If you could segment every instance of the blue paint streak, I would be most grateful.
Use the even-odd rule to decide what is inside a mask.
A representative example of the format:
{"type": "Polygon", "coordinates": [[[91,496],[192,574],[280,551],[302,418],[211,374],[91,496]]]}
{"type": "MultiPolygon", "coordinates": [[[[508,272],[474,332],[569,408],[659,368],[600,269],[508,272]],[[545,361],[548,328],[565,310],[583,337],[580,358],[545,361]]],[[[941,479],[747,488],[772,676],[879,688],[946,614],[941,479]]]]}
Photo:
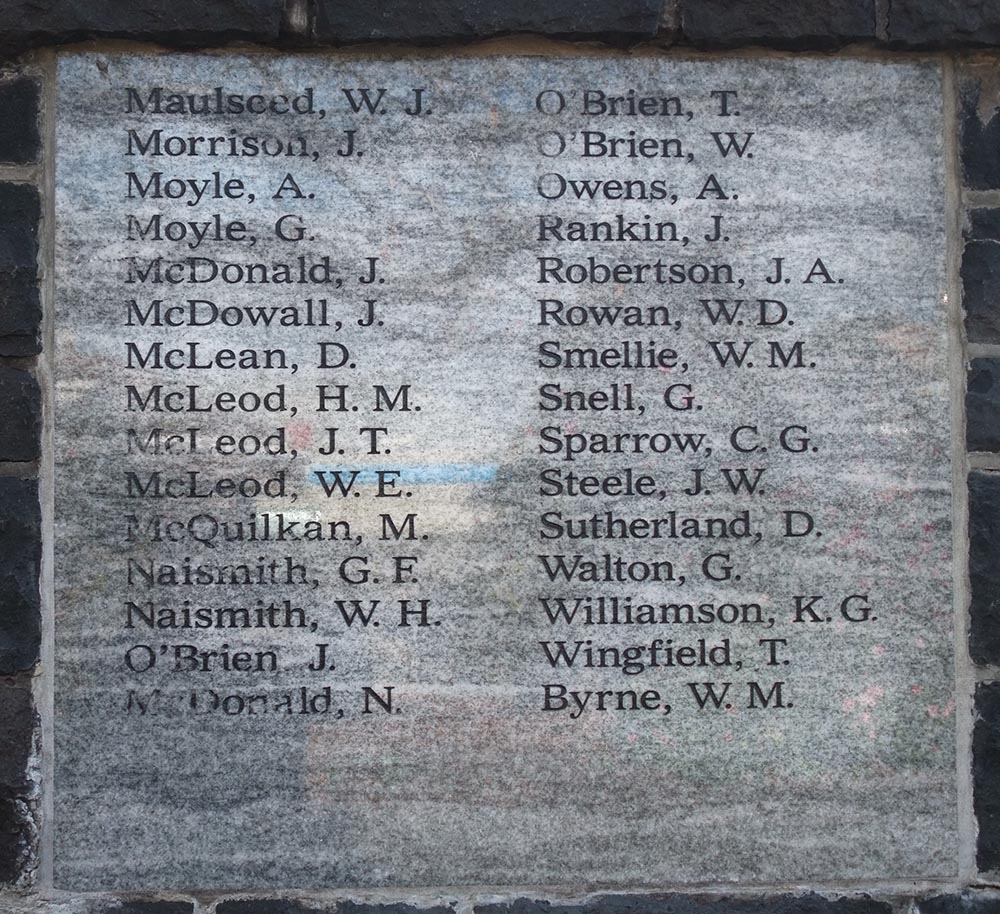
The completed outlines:
{"type": "Polygon", "coordinates": [[[438,464],[436,465],[403,465],[368,468],[348,467],[313,467],[307,477],[312,484],[320,484],[315,474],[316,470],[330,472],[338,470],[342,472],[345,483],[349,480],[351,471],[357,469],[356,482],[366,484],[378,482],[377,470],[396,470],[402,474],[394,478],[401,484],[415,485],[464,484],[480,484],[493,482],[496,478],[498,465],[450,464],[438,464]]]}

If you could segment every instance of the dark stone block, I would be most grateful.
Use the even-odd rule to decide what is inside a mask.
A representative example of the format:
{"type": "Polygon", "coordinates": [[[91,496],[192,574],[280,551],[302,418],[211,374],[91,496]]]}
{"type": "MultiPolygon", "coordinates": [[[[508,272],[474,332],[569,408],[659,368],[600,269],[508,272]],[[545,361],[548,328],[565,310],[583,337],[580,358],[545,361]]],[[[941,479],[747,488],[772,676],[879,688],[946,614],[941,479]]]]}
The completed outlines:
{"type": "Polygon", "coordinates": [[[333,907],[318,907],[301,901],[278,898],[272,899],[229,899],[218,902],[215,908],[215,914],[333,914],[333,907]]]}
{"type": "Polygon", "coordinates": [[[997,115],[1000,109],[994,102],[1000,99],[983,98],[983,84],[976,78],[970,77],[962,80],[960,91],[960,140],[963,182],[968,188],[980,190],[1000,188],[1000,119],[997,115]]]}
{"type": "Polygon", "coordinates": [[[691,42],[699,46],[730,47],[752,44],[783,48],[828,48],[874,39],[876,18],[874,0],[795,0],[681,0],[681,32],[691,42]]]}
{"type": "Polygon", "coordinates": [[[1000,869],[1000,683],[993,682],[979,685],[976,690],[975,701],[975,721],[973,733],[973,773],[974,809],[978,822],[977,864],[980,871],[990,871],[1000,869]]]}
{"type": "Polygon", "coordinates": [[[28,77],[17,77],[0,83],[0,163],[25,164],[33,162],[37,159],[40,147],[40,136],[38,122],[40,87],[37,81],[28,77]]]}
{"type": "MultiPolygon", "coordinates": [[[[36,582],[32,593],[28,574],[5,569],[0,576],[0,673],[7,674],[29,669],[39,660],[40,630],[40,617],[36,582]]],[[[0,520],[0,527],[5,526],[5,521],[0,520]]]]}
{"type": "Polygon", "coordinates": [[[445,906],[420,907],[403,903],[383,904],[367,904],[346,900],[339,903],[336,914],[453,914],[453,908],[445,906]]]}
{"type": "Polygon", "coordinates": [[[12,883],[18,880],[34,859],[34,843],[35,829],[29,806],[24,798],[33,789],[28,777],[27,767],[34,741],[35,730],[38,724],[29,683],[4,678],[0,683],[0,882],[12,883]]]}
{"type": "Polygon", "coordinates": [[[38,229],[40,214],[40,203],[37,190],[31,184],[3,183],[0,187],[0,267],[29,267],[37,271],[38,229]]]}
{"type": "Polygon", "coordinates": [[[978,358],[971,361],[967,378],[966,411],[967,428],[966,433],[968,451],[1000,451],[1000,358],[978,358]]]}
{"type": "Polygon", "coordinates": [[[917,907],[918,914],[1000,914],[1000,894],[994,891],[984,890],[966,890],[959,894],[944,895],[918,900],[917,907]]]}
{"type": "Polygon", "coordinates": [[[1000,241],[1000,209],[990,209],[984,208],[971,210],[969,214],[969,226],[964,236],[969,239],[1000,241]]]}
{"type": "Polygon", "coordinates": [[[37,190],[28,184],[0,183],[0,355],[25,356],[39,352],[39,333],[41,314],[38,286],[38,231],[40,215],[40,203],[37,190]]]}
{"type": "Polygon", "coordinates": [[[788,894],[753,897],[706,896],[671,894],[667,895],[645,895],[601,896],[580,904],[555,904],[544,900],[520,899],[511,902],[475,905],[475,914],[764,914],[877,914],[892,914],[892,905],[862,895],[830,899],[815,894],[795,895],[788,894]]]}
{"type": "Polygon", "coordinates": [[[22,801],[0,796],[0,883],[12,884],[18,880],[34,860],[34,842],[35,828],[26,804],[22,801]]]}
{"type": "Polygon", "coordinates": [[[452,908],[443,906],[424,908],[402,903],[382,904],[359,903],[347,900],[328,903],[314,902],[281,898],[255,899],[230,899],[219,902],[216,907],[215,914],[453,914],[452,908]]]}
{"type": "Polygon", "coordinates": [[[0,477],[0,555],[4,556],[0,570],[0,674],[8,674],[29,668],[39,659],[40,629],[39,566],[41,553],[40,510],[36,481],[9,477],[0,477]]]}
{"type": "Polygon", "coordinates": [[[900,46],[930,48],[961,46],[986,46],[1000,44],[1000,0],[892,0],[889,9],[888,36],[890,44],[900,46]]]}
{"type": "Polygon", "coordinates": [[[30,372],[20,369],[0,366],[0,428],[4,429],[0,440],[0,461],[27,461],[36,459],[40,452],[41,408],[40,390],[36,379],[30,372]]]}
{"type": "Polygon", "coordinates": [[[970,215],[970,224],[965,234],[966,242],[962,260],[963,302],[967,335],[970,342],[1000,342],[1000,210],[973,210],[970,215]]]}
{"type": "Polygon", "coordinates": [[[423,0],[418,5],[409,0],[316,0],[316,36],[317,40],[339,43],[385,40],[419,42],[477,38],[506,33],[531,32],[578,38],[606,38],[612,41],[639,40],[655,35],[663,5],[662,0],[551,0],[542,4],[534,0],[423,0]]]}
{"type": "Polygon", "coordinates": [[[0,679],[0,796],[11,798],[22,796],[29,792],[31,786],[27,774],[27,766],[33,743],[33,735],[38,722],[35,711],[29,681],[21,682],[14,679],[0,679]]]}
{"type": "Polygon", "coordinates": [[[35,355],[41,351],[40,332],[42,313],[37,278],[33,269],[17,268],[6,270],[0,265],[0,356],[13,357],[27,357],[35,355]]]}
{"type": "Polygon", "coordinates": [[[41,3],[36,0],[5,0],[0,6],[0,54],[12,55],[30,47],[90,37],[123,37],[193,46],[219,43],[229,40],[272,40],[279,36],[283,0],[214,0],[210,3],[199,0],[133,0],[125,4],[117,0],[51,0],[41,3]]]}
{"type": "Polygon", "coordinates": [[[968,478],[969,504],[969,532],[970,536],[969,567],[971,589],[969,650],[972,658],[978,664],[1000,664],[1000,472],[972,471],[968,478]]]}

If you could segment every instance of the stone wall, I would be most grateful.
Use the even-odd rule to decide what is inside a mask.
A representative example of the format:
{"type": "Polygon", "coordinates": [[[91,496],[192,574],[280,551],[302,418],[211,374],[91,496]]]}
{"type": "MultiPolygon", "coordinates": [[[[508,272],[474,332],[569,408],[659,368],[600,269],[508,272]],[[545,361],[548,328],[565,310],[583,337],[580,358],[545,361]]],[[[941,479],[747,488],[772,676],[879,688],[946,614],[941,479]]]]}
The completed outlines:
{"type": "Polygon", "coordinates": [[[1000,909],[1000,763],[1000,309],[1000,54],[1000,3],[993,0],[804,0],[574,0],[485,2],[481,0],[218,0],[138,0],[125,4],[104,0],[10,0],[0,6],[0,53],[7,61],[0,70],[0,425],[0,552],[5,558],[0,579],[0,838],[0,910],[104,914],[436,914],[750,914],[759,910],[803,914],[977,914],[1000,909]],[[489,891],[455,892],[197,896],[73,896],[48,889],[45,831],[47,785],[38,776],[46,747],[49,680],[42,637],[51,628],[44,523],[51,457],[44,449],[50,400],[45,350],[52,293],[52,106],[55,45],[74,42],[152,42],[177,47],[215,47],[252,43],[289,50],[329,48],[364,43],[401,55],[419,56],[424,46],[475,42],[501,38],[507,51],[548,39],[551,54],[571,53],[571,42],[595,42],[621,49],[643,43],[668,53],[808,53],[822,50],[868,60],[911,54],[931,55],[946,68],[947,116],[957,154],[953,180],[962,211],[953,213],[956,241],[952,264],[962,284],[965,319],[963,342],[968,371],[965,400],[968,540],[969,631],[966,685],[974,697],[974,715],[959,723],[960,756],[971,768],[964,872],[957,883],[826,885],[742,892],[736,887],[690,887],[652,894],[634,893],[557,898],[541,890],[499,896],[489,891]]]}

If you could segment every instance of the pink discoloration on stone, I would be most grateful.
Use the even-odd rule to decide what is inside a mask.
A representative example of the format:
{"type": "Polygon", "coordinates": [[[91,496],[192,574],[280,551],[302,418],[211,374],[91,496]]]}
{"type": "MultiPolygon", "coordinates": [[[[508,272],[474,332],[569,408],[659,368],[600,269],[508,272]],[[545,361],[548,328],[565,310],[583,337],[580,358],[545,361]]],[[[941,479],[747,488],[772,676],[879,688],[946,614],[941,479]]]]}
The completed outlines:
{"type": "Polygon", "coordinates": [[[309,423],[299,420],[293,420],[287,424],[287,431],[289,444],[295,448],[306,448],[312,443],[313,437],[313,430],[309,423]]]}
{"type": "Polygon", "coordinates": [[[955,702],[949,699],[949,702],[943,706],[936,704],[928,706],[927,710],[930,717],[937,719],[947,719],[952,715],[955,709],[955,702]]]}

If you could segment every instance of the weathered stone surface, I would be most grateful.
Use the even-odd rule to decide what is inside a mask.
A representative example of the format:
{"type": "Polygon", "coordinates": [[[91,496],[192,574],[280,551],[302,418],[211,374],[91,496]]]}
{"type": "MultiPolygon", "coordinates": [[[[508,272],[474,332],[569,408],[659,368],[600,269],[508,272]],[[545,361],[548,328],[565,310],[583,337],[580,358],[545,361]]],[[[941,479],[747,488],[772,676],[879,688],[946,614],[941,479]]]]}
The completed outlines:
{"type": "Polygon", "coordinates": [[[28,668],[37,662],[40,642],[40,601],[38,579],[41,548],[40,517],[36,480],[0,477],[0,553],[5,557],[0,570],[0,674],[7,674],[28,668]]]}
{"type": "Polygon", "coordinates": [[[993,889],[983,888],[971,888],[960,893],[934,896],[917,900],[915,906],[919,914],[995,914],[1000,908],[1000,893],[993,889]]]}
{"type": "Polygon", "coordinates": [[[31,355],[39,351],[39,328],[41,317],[37,276],[38,227],[40,215],[40,204],[37,190],[29,184],[0,183],[0,355],[13,356],[31,355]]]}
{"type": "MultiPolygon", "coordinates": [[[[57,137],[55,390],[55,886],[113,890],[362,887],[644,884],[954,878],[957,871],[947,296],[943,129],[937,64],[808,59],[685,61],[647,57],[361,59],[102,54],[60,57],[57,137]],[[213,135],[304,136],[315,157],[227,162],[249,195],[191,206],[182,199],[127,200],[125,170],[150,176],[158,160],[124,161],[122,139],[131,125],[213,135]],[[687,104],[655,101],[658,121],[616,120],[606,131],[676,133],[695,163],[586,157],[580,136],[596,122],[580,108],[584,92],[631,89],[687,104]],[[121,117],[125,87],[141,85],[314,94],[312,115],[121,117]],[[722,518],[745,505],[748,534],[705,537],[571,536],[543,545],[540,515],[657,519],[667,512],[722,518]],[[189,283],[190,242],[126,236],[126,212],[187,221],[200,205],[248,224],[254,243],[210,239],[197,249],[198,264],[227,274],[189,283]],[[711,451],[551,454],[539,432],[555,426],[574,435],[689,431],[711,451]],[[685,604],[649,621],[585,624],[539,604],[545,594],[685,604]],[[570,222],[642,220],[659,211],[678,223],[658,240],[540,238],[539,213],[570,222]],[[224,398],[281,385],[288,399],[270,414],[157,410],[150,390],[224,398]],[[787,298],[788,325],[711,324],[700,298],[787,298]],[[551,574],[539,557],[585,561],[674,561],[685,579],[551,574]],[[556,473],[619,474],[627,468],[660,483],[629,495],[615,482],[578,500],[540,487],[556,473]],[[206,480],[284,475],[288,488],[238,498],[176,494],[189,470],[206,480]],[[127,323],[162,297],[165,308],[211,299],[243,325],[127,323]],[[243,309],[303,308],[323,294],[337,323],[252,326],[243,309]],[[406,486],[394,519],[416,514],[414,537],[387,534],[377,481],[398,471],[406,486]],[[216,435],[272,435],[280,425],[292,450],[232,457],[210,443],[216,435]],[[643,411],[578,410],[579,390],[602,392],[611,381],[632,385],[643,411]],[[684,362],[638,366],[602,349],[653,338],[676,347],[684,362]],[[754,368],[725,367],[705,340],[759,341],[754,368]],[[281,347],[272,368],[225,369],[227,347],[281,347]],[[538,323],[543,295],[597,316],[586,326],[538,323]],[[207,370],[149,356],[190,340],[221,358],[207,370]],[[195,450],[138,447],[155,428],[171,434],[202,428],[195,450]],[[546,659],[549,641],[604,649],[591,666],[546,659]],[[544,707],[546,687],[612,702],[601,710],[544,707]],[[765,468],[765,484],[752,496],[723,482],[732,465],[765,468]],[[671,311],[637,327],[609,326],[618,305],[671,311]],[[412,384],[413,409],[384,410],[370,392],[412,384]],[[301,257],[318,269],[311,283],[264,283],[301,257]],[[303,615],[277,624],[238,621],[286,600],[303,615]],[[708,679],[740,693],[703,710],[692,696],[708,679]],[[259,670],[219,665],[222,648],[269,655],[259,670]],[[747,618],[695,620],[693,605],[727,606],[745,603],[747,618]],[[358,449],[361,426],[392,427],[385,453],[358,449]],[[748,156],[722,155],[719,130],[753,133],[748,156]],[[757,426],[762,444],[751,459],[730,445],[734,428],[757,426]],[[317,389],[344,381],[353,402],[320,412],[317,389]],[[698,393],[688,410],[668,412],[664,393],[674,381],[698,393]],[[828,594],[813,620],[795,622],[795,594],[828,594]],[[740,579],[710,580],[705,562],[729,551],[740,579]],[[427,598],[431,623],[403,625],[401,601],[427,598]],[[305,220],[307,240],[281,240],[274,228],[286,213],[305,220]],[[321,538],[264,533],[265,524],[321,525],[321,538]],[[576,392],[569,409],[542,411],[554,383],[576,392]],[[350,616],[351,600],[375,601],[377,629],[350,616]],[[767,661],[761,637],[788,642],[789,663],[767,661]],[[687,490],[700,467],[720,481],[693,500],[687,490]],[[393,557],[412,555],[420,567],[391,585],[393,557]],[[347,364],[320,364],[331,339],[351,350],[347,364]],[[344,499],[329,482],[338,467],[360,482],[344,499]],[[398,704],[377,712],[366,689],[391,689],[398,704]],[[681,663],[629,661],[682,645],[681,663]],[[720,112],[719,87],[739,92],[739,115],[720,112]],[[793,543],[787,511],[816,517],[793,543]],[[185,622],[185,603],[208,612],[209,630],[185,622]],[[382,326],[362,320],[377,287],[382,326]],[[405,114],[420,86],[431,114],[405,114]],[[573,266],[565,282],[546,276],[553,260],[573,266]],[[302,193],[274,197],[290,170],[302,193]],[[372,577],[348,582],[363,552],[372,577]],[[334,669],[316,663],[319,646],[336,653],[334,669]],[[808,425],[808,445],[778,440],[808,425]],[[373,256],[385,285],[364,280],[373,256]],[[780,256],[789,282],[768,282],[780,256]],[[545,340],[570,354],[551,365],[545,340]],[[154,282],[156,265],[184,282],[154,282]],[[373,87],[370,115],[356,87],[373,87]],[[327,447],[333,426],[351,440],[327,447]],[[151,473],[172,482],[164,498],[151,473]],[[770,690],[766,709],[750,685],[770,690]],[[711,173],[720,191],[701,195],[711,173]]],[[[219,162],[192,156],[186,174],[210,185],[219,162]]]]}
{"type": "Polygon", "coordinates": [[[40,143],[38,119],[39,111],[40,85],[35,78],[26,76],[15,76],[0,80],[0,163],[25,164],[33,162],[38,158],[40,143]]]}
{"type": "Polygon", "coordinates": [[[875,900],[866,895],[826,897],[812,893],[800,894],[776,894],[751,897],[686,894],[599,896],[581,904],[568,904],[525,898],[512,901],[475,905],[475,914],[766,914],[869,914],[891,914],[892,905],[884,901],[875,900]]]}
{"type": "Polygon", "coordinates": [[[966,230],[961,272],[963,284],[963,304],[968,341],[985,343],[1000,342],[1000,209],[975,209],[969,213],[969,224],[966,230]]]}
{"type": "Polygon", "coordinates": [[[1000,119],[992,79],[980,69],[964,73],[960,83],[960,148],[964,185],[972,189],[980,190],[1000,188],[1000,119]]]}
{"type": "Polygon", "coordinates": [[[91,893],[70,895],[65,893],[52,894],[39,890],[36,883],[22,881],[17,890],[7,889],[2,896],[2,907],[4,914],[213,914],[212,902],[207,900],[199,906],[195,900],[180,893],[151,893],[118,895],[91,893]]]}
{"type": "Polygon", "coordinates": [[[976,717],[973,734],[974,808],[978,823],[977,863],[980,871],[992,871],[1000,869],[1000,683],[993,682],[979,685],[976,690],[975,709],[976,717]]]}
{"type": "Polygon", "coordinates": [[[87,914],[194,914],[194,902],[189,900],[160,900],[138,899],[114,899],[110,900],[99,900],[88,905],[86,910],[87,914]]]}
{"type": "Polygon", "coordinates": [[[934,48],[958,46],[986,46],[1000,44],[1000,2],[996,0],[893,0],[889,8],[888,35],[891,44],[913,47],[934,48]]]}
{"type": "Polygon", "coordinates": [[[605,36],[613,40],[650,38],[656,33],[662,8],[662,0],[550,0],[544,3],[528,0],[423,0],[417,9],[409,0],[384,0],[374,3],[363,0],[317,0],[315,36],[321,41],[340,42],[358,42],[384,40],[425,42],[461,38],[477,38],[506,33],[529,32],[590,39],[605,36]]]}
{"type": "Polygon", "coordinates": [[[968,372],[966,402],[967,438],[967,446],[970,451],[991,451],[1000,450],[1000,358],[976,358],[971,361],[968,372]]]}
{"type": "Polygon", "coordinates": [[[282,0],[214,0],[210,3],[193,0],[136,0],[124,4],[115,0],[50,0],[41,4],[35,0],[6,0],[0,7],[0,54],[14,54],[28,47],[92,37],[128,37],[143,40],[162,40],[185,45],[204,45],[231,40],[269,40],[278,37],[283,5],[282,0]]]}
{"type": "Polygon", "coordinates": [[[37,380],[31,372],[22,369],[0,366],[0,427],[4,428],[4,434],[0,441],[0,460],[18,462],[36,459],[40,452],[41,406],[40,392],[37,380]]]}
{"type": "Polygon", "coordinates": [[[848,0],[832,3],[827,0],[802,0],[792,3],[781,0],[745,0],[735,3],[730,0],[681,0],[681,26],[684,36],[694,44],[715,47],[733,47],[756,44],[784,48],[825,48],[842,46],[851,42],[873,40],[875,33],[875,13],[874,0],[848,0]]]}

